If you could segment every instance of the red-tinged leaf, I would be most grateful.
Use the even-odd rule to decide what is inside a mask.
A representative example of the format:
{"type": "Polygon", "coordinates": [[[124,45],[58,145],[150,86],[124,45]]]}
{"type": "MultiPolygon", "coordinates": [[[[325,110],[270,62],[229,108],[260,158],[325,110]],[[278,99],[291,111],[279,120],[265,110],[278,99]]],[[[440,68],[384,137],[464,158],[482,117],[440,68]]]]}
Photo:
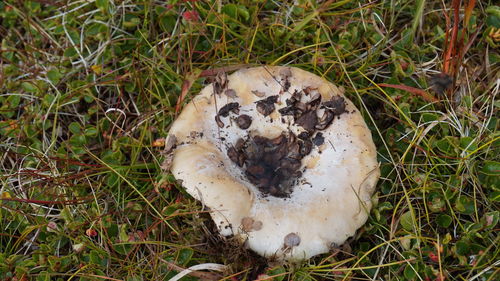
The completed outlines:
{"type": "Polygon", "coordinates": [[[444,62],[443,72],[449,74],[454,78],[456,73],[457,68],[454,68],[453,62],[453,58],[456,58],[457,54],[456,48],[455,44],[457,43],[457,36],[458,34],[459,22],[460,0],[453,0],[452,4],[453,14],[453,26],[452,31],[451,38],[446,47],[446,50],[444,62]]]}
{"type": "Polygon", "coordinates": [[[192,86],[194,82],[200,75],[202,71],[198,69],[195,69],[195,70],[187,74],[187,75],[183,82],[181,90],[181,93],[177,101],[175,111],[176,115],[180,110],[182,104],[187,94],[192,86]]]}
{"type": "Polygon", "coordinates": [[[438,273],[440,274],[436,277],[435,281],[444,281],[446,280],[445,276],[441,273],[438,273]]]}
{"type": "Polygon", "coordinates": [[[432,261],[437,263],[438,261],[439,263],[439,256],[437,255],[433,252],[429,253],[429,255],[430,260],[432,260],[432,261]]]}
{"type": "Polygon", "coordinates": [[[469,0],[466,6],[465,10],[464,25],[467,26],[468,26],[472,12],[474,8],[476,1],[477,0],[469,0]]]}
{"type": "Polygon", "coordinates": [[[183,18],[187,21],[193,22],[197,22],[199,20],[199,16],[198,12],[194,10],[189,10],[191,11],[185,11],[183,14],[183,18]]]}
{"type": "Polygon", "coordinates": [[[398,89],[406,91],[418,96],[429,102],[435,102],[439,101],[438,99],[425,91],[421,89],[415,88],[410,86],[402,85],[389,84],[383,83],[377,84],[382,87],[386,87],[398,89]]]}
{"type": "Polygon", "coordinates": [[[86,230],[86,235],[90,237],[94,237],[97,236],[98,233],[97,232],[95,229],[90,228],[86,230]]]}
{"type": "Polygon", "coordinates": [[[71,205],[82,204],[87,203],[93,199],[92,197],[83,197],[79,199],[71,200],[54,201],[40,200],[33,199],[15,198],[10,198],[0,197],[0,201],[12,201],[24,203],[28,203],[44,205],[71,205]]]}

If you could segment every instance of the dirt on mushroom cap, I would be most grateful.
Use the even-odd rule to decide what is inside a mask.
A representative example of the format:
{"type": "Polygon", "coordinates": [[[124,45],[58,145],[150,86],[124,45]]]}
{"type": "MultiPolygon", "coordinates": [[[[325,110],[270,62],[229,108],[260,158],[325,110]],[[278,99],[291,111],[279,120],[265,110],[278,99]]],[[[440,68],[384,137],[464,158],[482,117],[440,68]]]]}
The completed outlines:
{"type": "MultiPolygon", "coordinates": [[[[345,113],[345,99],[340,96],[335,96],[323,103],[320,94],[308,87],[300,91],[296,90],[290,98],[286,100],[287,106],[278,110],[280,114],[293,117],[295,125],[302,127],[305,131],[300,134],[300,139],[291,131],[285,131],[278,137],[272,139],[258,135],[254,136],[247,135],[246,139],[240,139],[232,146],[227,149],[227,155],[235,163],[244,170],[247,179],[259,189],[263,194],[281,197],[289,196],[293,191],[293,187],[306,168],[302,164],[302,159],[312,151],[313,145],[313,139],[318,146],[324,141],[320,132],[315,135],[316,131],[325,129],[331,125],[334,117],[345,113]],[[303,101],[305,96],[309,96],[309,101],[303,101]],[[324,113],[318,118],[320,109],[324,113]]],[[[272,95],[256,102],[256,110],[265,117],[275,111],[275,104],[278,100],[278,95],[272,95]]],[[[227,116],[231,110],[237,107],[237,103],[228,103],[219,111],[217,115],[227,116]]],[[[237,120],[237,125],[242,129],[248,128],[247,124],[241,124],[246,120],[241,120],[242,116],[248,115],[241,115],[237,120]]],[[[287,73],[286,79],[292,75],[287,73]]]]}

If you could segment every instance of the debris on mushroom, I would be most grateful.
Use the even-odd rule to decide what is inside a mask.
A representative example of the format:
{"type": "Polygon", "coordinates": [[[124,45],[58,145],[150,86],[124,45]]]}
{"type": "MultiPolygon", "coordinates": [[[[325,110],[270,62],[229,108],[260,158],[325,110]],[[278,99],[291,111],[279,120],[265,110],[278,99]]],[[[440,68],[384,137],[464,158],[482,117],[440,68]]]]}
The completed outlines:
{"type": "Polygon", "coordinates": [[[289,234],[285,236],[284,241],[284,245],[287,247],[291,247],[298,246],[300,243],[300,237],[295,233],[289,233],[289,234]]]}
{"type": "Polygon", "coordinates": [[[228,89],[224,91],[224,93],[227,97],[232,98],[233,98],[233,99],[237,97],[236,92],[236,91],[232,89],[228,89]]]}
{"type": "Polygon", "coordinates": [[[221,94],[227,87],[228,80],[227,75],[225,72],[219,72],[216,76],[213,85],[213,90],[215,94],[221,94]]]}
{"type": "Polygon", "coordinates": [[[252,90],[251,92],[258,97],[264,97],[266,94],[263,92],[256,90],[252,90]]]}
{"type": "Polygon", "coordinates": [[[170,134],[165,145],[165,150],[164,148],[165,153],[170,153],[175,147],[177,140],[176,136],[172,134],[170,134]]]}
{"type": "Polygon", "coordinates": [[[219,128],[223,128],[224,126],[224,124],[221,119],[219,114],[218,114],[216,115],[215,116],[215,120],[217,124],[217,125],[219,128]]]}
{"type": "Polygon", "coordinates": [[[218,115],[222,116],[223,117],[227,117],[231,111],[236,114],[240,113],[239,112],[239,103],[235,102],[233,102],[225,105],[219,110],[218,115]]]}
{"type": "Polygon", "coordinates": [[[165,147],[163,153],[165,155],[165,159],[162,164],[161,167],[164,171],[170,171],[172,165],[173,157],[173,151],[176,146],[177,142],[177,137],[173,134],[169,134],[165,143],[165,147]]]}
{"type": "Polygon", "coordinates": [[[242,230],[249,232],[250,231],[257,231],[261,229],[263,224],[261,221],[256,221],[252,218],[250,217],[246,217],[242,219],[241,224],[242,230]]]}
{"type": "Polygon", "coordinates": [[[267,116],[272,113],[275,109],[275,103],[277,102],[278,98],[278,96],[276,95],[263,99],[256,102],[256,108],[258,112],[265,116],[267,116]]]}
{"type": "Polygon", "coordinates": [[[333,114],[338,115],[339,115],[345,112],[345,105],[346,105],[343,97],[339,96],[333,96],[332,99],[323,103],[323,106],[327,108],[332,110],[333,114]]]}
{"type": "Polygon", "coordinates": [[[252,121],[251,117],[245,114],[243,114],[239,116],[238,117],[236,120],[237,124],[240,129],[248,129],[250,126],[252,122],[252,121]]]}
{"type": "Polygon", "coordinates": [[[324,138],[322,133],[320,132],[318,133],[313,137],[312,141],[314,145],[319,146],[323,144],[324,142],[324,138]]]}
{"type": "Polygon", "coordinates": [[[360,113],[336,86],[317,76],[297,68],[268,66],[240,70],[230,75],[218,74],[213,83],[202,90],[183,110],[168,134],[176,139],[167,141],[171,165],[171,173],[181,181],[186,191],[210,209],[210,213],[221,234],[237,236],[248,247],[262,256],[289,261],[303,260],[318,254],[328,252],[332,244],[340,245],[366,222],[371,206],[371,199],[379,174],[376,152],[370,133],[360,113]],[[193,131],[200,134],[192,135],[193,131]]]}
{"type": "Polygon", "coordinates": [[[289,87],[290,89],[290,84],[289,77],[293,76],[291,70],[292,69],[284,67],[286,68],[282,68],[280,72],[280,75],[283,82],[282,87],[283,85],[283,91],[288,91],[289,87]]]}

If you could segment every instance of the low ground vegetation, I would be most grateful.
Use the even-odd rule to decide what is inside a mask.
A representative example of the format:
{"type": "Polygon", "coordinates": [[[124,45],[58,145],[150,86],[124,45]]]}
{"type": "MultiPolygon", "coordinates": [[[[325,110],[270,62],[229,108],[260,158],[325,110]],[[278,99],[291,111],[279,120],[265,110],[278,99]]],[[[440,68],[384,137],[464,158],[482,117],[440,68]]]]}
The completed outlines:
{"type": "MultiPolygon", "coordinates": [[[[97,0],[93,1],[3,0],[0,7],[0,280],[167,280],[184,268],[209,262],[228,265],[225,273],[211,273],[201,278],[292,280],[498,280],[500,266],[498,233],[500,180],[498,117],[500,8],[489,1],[404,1],[400,0],[384,1],[221,1],[97,0]],[[378,148],[382,174],[374,200],[374,206],[367,224],[345,244],[300,265],[273,265],[217,235],[211,220],[200,204],[187,195],[171,175],[161,173],[162,150],[169,126],[182,106],[212,79],[217,70],[264,64],[296,66],[322,76],[345,89],[347,95],[363,113],[378,148]]],[[[184,278],[195,281],[201,275],[184,278]]]]}

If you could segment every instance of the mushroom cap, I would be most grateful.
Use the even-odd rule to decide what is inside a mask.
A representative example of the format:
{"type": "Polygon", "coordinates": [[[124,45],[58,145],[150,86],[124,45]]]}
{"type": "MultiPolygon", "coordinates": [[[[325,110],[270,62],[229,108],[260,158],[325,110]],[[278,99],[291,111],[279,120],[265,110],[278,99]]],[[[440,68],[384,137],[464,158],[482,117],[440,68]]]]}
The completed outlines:
{"type": "Polygon", "coordinates": [[[339,88],[322,78],[298,68],[273,66],[266,66],[239,70],[230,75],[221,83],[208,85],[185,107],[170,129],[169,137],[177,141],[172,153],[171,173],[181,181],[187,192],[207,207],[221,234],[225,236],[233,235],[238,237],[252,250],[263,256],[280,260],[294,261],[307,259],[315,255],[327,252],[336,245],[340,245],[365,223],[371,208],[371,197],[379,177],[379,169],[376,157],[376,150],[370,133],[360,113],[339,88]],[[287,196],[277,197],[264,193],[248,180],[242,168],[228,158],[227,150],[241,138],[255,135],[274,138],[285,132],[298,134],[304,129],[297,125],[291,116],[282,116],[277,110],[286,106],[286,100],[294,93],[306,89],[315,89],[325,101],[339,95],[345,99],[345,113],[336,115],[332,123],[321,132],[325,142],[313,147],[312,151],[301,160],[302,173],[287,196]],[[265,116],[256,109],[256,102],[278,94],[275,111],[265,116]],[[220,110],[225,104],[238,102],[239,113],[230,112],[226,117],[220,116],[220,110]],[[251,116],[251,123],[247,129],[239,128],[237,116],[243,114],[251,116]],[[221,85],[225,87],[221,90],[216,89],[221,85]]]}

